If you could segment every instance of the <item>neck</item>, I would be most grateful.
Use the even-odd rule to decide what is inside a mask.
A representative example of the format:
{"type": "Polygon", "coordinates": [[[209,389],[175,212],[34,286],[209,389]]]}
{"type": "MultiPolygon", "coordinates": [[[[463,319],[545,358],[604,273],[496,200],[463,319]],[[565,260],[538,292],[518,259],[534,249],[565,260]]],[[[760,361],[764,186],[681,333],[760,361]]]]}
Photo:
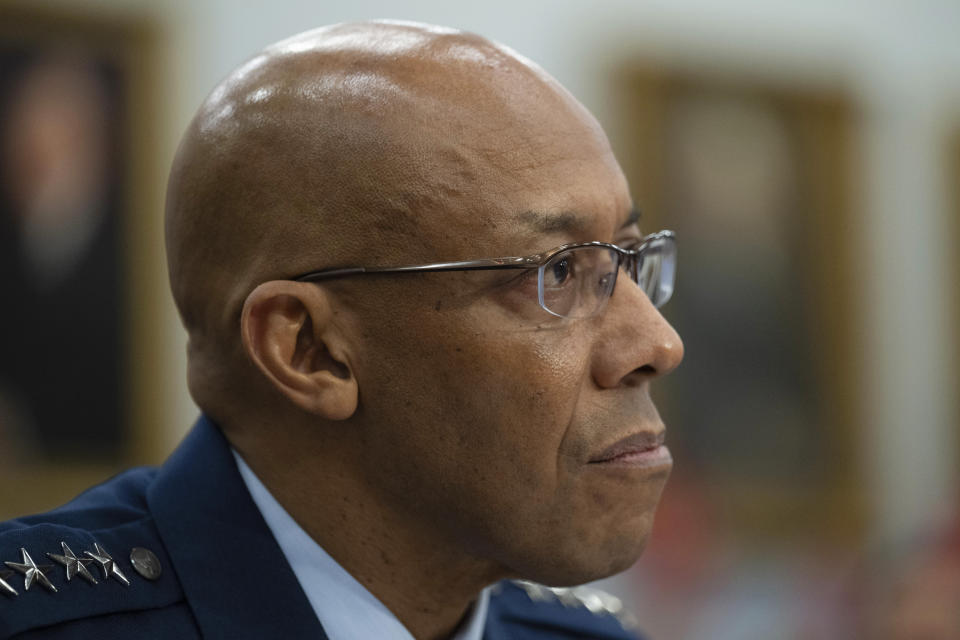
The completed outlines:
{"type": "Polygon", "coordinates": [[[417,640],[437,640],[449,638],[457,629],[484,587],[504,577],[504,573],[491,563],[472,556],[438,533],[437,528],[393,509],[389,501],[374,494],[340,462],[351,458],[298,450],[297,455],[277,455],[275,448],[267,455],[264,447],[243,447],[243,443],[233,442],[235,446],[253,470],[282,506],[319,545],[396,616],[417,640]]]}

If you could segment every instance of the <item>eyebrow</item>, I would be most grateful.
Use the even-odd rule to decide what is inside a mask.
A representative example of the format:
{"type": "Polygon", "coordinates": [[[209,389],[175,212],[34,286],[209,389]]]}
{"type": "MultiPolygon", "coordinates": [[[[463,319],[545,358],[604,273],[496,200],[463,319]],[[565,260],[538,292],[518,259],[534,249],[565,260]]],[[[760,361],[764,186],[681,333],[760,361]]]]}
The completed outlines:
{"type": "Polygon", "coordinates": [[[630,212],[627,218],[621,226],[620,228],[622,229],[635,224],[639,223],[641,216],[641,212],[639,208],[633,207],[630,212]]]}
{"type": "Polygon", "coordinates": [[[586,221],[582,216],[570,211],[554,214],[536,211],[525,211],[519,215],[520,221],[533,230],[542,233],[573,233],[585,229],[586,221]]]}
{"type": "MultiPolygon", "coordinates": [[[[536,211],[525,211],[519,215],[519,220],[536,232],[545,233],[564,233],[573,234],[588,227],[587,220],[582,216],[574,212],[569,211],[556,214],[552,214],[536,211]]],[[[640,210],[634,206],[620,227],[622,229],[639,222],[641,215],[640,210]]]]}

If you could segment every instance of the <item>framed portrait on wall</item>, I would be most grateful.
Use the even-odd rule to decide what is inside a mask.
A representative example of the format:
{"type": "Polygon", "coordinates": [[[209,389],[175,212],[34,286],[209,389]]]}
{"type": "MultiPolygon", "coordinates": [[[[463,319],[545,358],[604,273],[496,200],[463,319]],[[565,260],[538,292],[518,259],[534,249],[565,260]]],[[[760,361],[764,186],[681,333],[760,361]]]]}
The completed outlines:
{"type": "Polygon", "coordinates": [[[142,377],[152,358],[137,344],[155,339],[156,327],[141,320],[155,306],[134,255],[140,249],[157,193],[148,187],[152,151],[146,143],[156,126],[156,107],[152,107],[156,34],[147,22],[71,15],[12,6],[0,7],[0,267],[4,308],[0,318],[0,482],[5,488],[0,497],[0,518],[48,507],[76,492],[77,487],[140,459],[148,429],[140,399],[142,377]]]}
{"type": "Polygon", "coordinates": [[[659,403],[668,419],[668,440],[676,455],[675,476],[692,478],[718,508],[717,518],[741,537],[792,541],[812,534],[850,540],[861,534],[867,505],[861,487],[856,441],[858,431],[857,306],[853,274],[858,245],[853,223],[856,113],[841,91],[772,85],[746,77],[625,65],[618,74],[620,157],[643,215],[645,233],[665,226],[677,231],[679,256],[677,292],[664,312],[685,341],[687,356],[679,369],[659,384],[659,403]]]}

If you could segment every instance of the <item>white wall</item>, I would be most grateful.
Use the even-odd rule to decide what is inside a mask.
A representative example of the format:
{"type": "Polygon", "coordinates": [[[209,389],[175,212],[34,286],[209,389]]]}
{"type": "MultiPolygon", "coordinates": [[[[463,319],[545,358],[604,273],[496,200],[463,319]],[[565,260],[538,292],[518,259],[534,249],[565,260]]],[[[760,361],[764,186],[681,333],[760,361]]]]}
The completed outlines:
{"type": "MultiPolygon", "coordinates": [[[[179,0],[161,5],[149,0],[63,0],[49,4],[142,12],[168,23],[169,47],[167,146],[161,149],[167,166],[180,133],[205,95],[232,68],[270,42],[314,26],[346,20],[386,17],[428,21],[469,29],[507,43],[545,66],[604,120],[611,117],[603,68],[624,54],[651,55],[668,64],[683,60],[749,70],[755,73],[848,85],[866,115],[862,139],[864,193],[861,218],[867,252],[858,270],[864,276],[866,315],[862,365],[868,373],[860,398],[869,421],[863,444],[868,480],[876,498],[878,535],[904,533],[934,515],[939,505],[958,503],[956,394],[957,366],[951,359],[956,331],[948,314],[951,295],[959,288],[947,272],[956,234],[947,214],[948,177],[942,172],[942,141],[950,126],[960,126],[960,3],[930,0],[887,2],[754,0],[599,0],[595,2],[500,0],[464,4],[443,0],[354,0],[350,2],[179,0]]],[[[170,433],[170,446],[186,429],[196,413],[182,382],[184,337],[171,307],[168,322],[176,417],[170,433]]]]}

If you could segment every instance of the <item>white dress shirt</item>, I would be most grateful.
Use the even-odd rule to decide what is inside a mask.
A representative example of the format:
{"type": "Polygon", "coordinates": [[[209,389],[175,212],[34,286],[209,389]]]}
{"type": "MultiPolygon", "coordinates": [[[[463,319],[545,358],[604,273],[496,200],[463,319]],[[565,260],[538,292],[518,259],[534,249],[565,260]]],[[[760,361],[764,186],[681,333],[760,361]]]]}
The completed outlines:
{"type": "MultiPolygon", "coordinates": [[[[415,640],[411,634],[389,609],[385,606],[331,557],[296,522],[277,501],[236,451],[233,452],[242,478],[254,502],[279,545],[330,640],[415,640]]],[[[489,594],[487,588],[481,592],[468,617],[451,640],[481,640],[488,608],[489,594]]]]}

